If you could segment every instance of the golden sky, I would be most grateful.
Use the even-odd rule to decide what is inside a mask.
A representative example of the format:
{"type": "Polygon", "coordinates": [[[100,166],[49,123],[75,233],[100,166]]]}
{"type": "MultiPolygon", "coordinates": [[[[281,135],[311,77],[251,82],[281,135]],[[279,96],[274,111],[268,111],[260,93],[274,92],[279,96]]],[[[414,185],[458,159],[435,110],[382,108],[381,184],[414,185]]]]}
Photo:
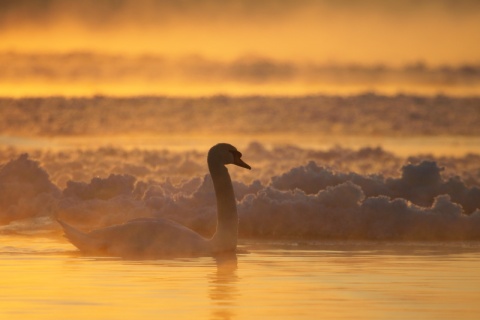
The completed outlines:
{"type": "Polygon", "coordinates": [[[433,65],[476,64],[480,58],[480,2],[468,0],[449,1],[445,0],[393,1],[369,0],[359,1],[303,0],[271,1],[223,1],[219,0],[201,1],[115,1],[111,0],[99,1],[21,0],[17,1],[3,1],[0,5],[0,50],[18,52],[56,52],[89,51],[105,53],[136,54],[159,54],[169,56],[198,55],[217,60],[229,60],[251,55],[287,60],[322,62],[400,65],[420,61],[433,65]]]}

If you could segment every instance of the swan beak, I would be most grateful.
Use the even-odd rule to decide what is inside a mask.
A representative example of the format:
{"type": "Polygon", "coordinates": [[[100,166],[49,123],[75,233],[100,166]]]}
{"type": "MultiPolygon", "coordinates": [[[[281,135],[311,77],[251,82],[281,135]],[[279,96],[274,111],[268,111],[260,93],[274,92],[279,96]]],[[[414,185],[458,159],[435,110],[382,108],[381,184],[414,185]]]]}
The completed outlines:
{"type": "Polygon", "coordinates": [[[242,154],[240,152],[236,151],[234,152],[232,152],[234,157],[234,159],[233,164],[234,164],[241,167],[251,170],[251,167],[241,159],[242,154]]]}
{"type": "Polygon", "coordinates": [[[236,157],[234,161],[234,164],[241,167],[251,170],[251,166],[250,166],[241,159],[236,157]]]}

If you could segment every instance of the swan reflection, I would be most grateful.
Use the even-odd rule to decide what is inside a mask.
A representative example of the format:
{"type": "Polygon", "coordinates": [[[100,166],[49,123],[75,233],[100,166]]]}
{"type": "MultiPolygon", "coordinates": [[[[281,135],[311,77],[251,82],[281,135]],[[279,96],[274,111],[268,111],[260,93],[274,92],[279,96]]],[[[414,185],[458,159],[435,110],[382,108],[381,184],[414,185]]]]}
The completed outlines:
{"type": "Polygon", "coordinates": [[[236,301],[239,295],[237,285],[239,279],[237,273],[237,256],[235,252],[229,252],[214,257],[216,261],[217,267],[215,272],[209,274],[209,294],[212,306],[211,319],[234,319],[236,315],[235,313],[236,301]]]}

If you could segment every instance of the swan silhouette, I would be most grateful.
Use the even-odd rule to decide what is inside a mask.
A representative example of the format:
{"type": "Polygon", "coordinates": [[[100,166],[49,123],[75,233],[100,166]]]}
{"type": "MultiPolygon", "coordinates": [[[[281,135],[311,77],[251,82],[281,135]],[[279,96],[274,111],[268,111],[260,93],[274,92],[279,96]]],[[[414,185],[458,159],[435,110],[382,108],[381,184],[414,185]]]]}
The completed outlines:
{"type": "Polygon", "coordinates": [[[89,254],[110,256],[144,258],[168,257],[203,256],[215,255],[236,250],[238,231],[238,218],[234,193],[230,176],[225,165],[232,164],[249,169],[252,168],[241,159],[242,154],[231,144],[221,143],[214,146],[209,150],[207,160],[215,191],[217,204],[217,230],[211,239],[207,239],[190,229],[170,220],[143,218],[131,220],[125,223],[104,228],[85,233],[58,219],[63,228],[66,238],[81,251],[89,254]]]}

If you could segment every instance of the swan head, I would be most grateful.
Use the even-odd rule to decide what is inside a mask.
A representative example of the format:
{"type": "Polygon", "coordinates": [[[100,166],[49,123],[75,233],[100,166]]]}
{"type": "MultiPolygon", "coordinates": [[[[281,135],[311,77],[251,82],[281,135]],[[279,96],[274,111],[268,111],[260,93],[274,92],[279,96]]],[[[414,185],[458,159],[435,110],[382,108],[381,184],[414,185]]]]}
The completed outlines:
{"type": "Polygon", "coordinates": [[[223,164],[221,165],[233,164],[250,170],[252,168],[241,159],[242,155],[235,147],[229,144],[225,143],[219,143],[211,148],[208,153],[208,163],[214,163],[212,162],[223,164]]]}

